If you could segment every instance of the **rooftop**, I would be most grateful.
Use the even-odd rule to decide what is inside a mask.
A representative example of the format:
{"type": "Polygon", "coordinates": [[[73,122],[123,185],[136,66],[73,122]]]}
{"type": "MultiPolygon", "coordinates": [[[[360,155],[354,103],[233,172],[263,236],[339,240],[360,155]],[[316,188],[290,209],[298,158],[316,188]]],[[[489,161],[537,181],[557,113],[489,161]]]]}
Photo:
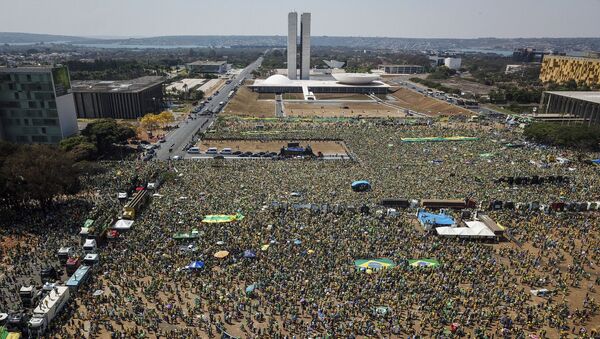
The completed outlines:
{"type": "Polygon", "coordinates": [[[164,78],[159,76],[146,76],[130,80],[112,81],[91,80],[77,81],[72,81],[72,92],[86,92],[121,93],[125,92],[128,93],[141,91],[160,84],[164,81],[164,78]]]}
{"type": "Polygon", "coordinates": [[[579,100],[600,104],[600,91],[548,91],[544,93],[562,96],[579,100]]]}
{"type": "MultiPolygon", "coordinates": [[[[380,81],[373,81],[357,84],[347,84],[334,80],[291,80],[282,75],[274,75],[266,79],[257,79],[251,87],[304,87],[302,86],[311,87],[383,87],[388,88],[390,86],[380,81]]],[[[353,76],[350,74],[343,74],[351,77],[353,76]]]]}
{"type": "Polygon", "coordinates": [[[226,61],[212,61],[204,60],[201,60],[186,64],[188,65],[209,66],[218,66],[222,65],[226,63],[226,61]]]}
{"type": "Polygon", "coordinates": [[[26,67],[0,67],[0,73],[47,73],[51,71],[54,67],[50,66],[28,66],[26,67]]]}

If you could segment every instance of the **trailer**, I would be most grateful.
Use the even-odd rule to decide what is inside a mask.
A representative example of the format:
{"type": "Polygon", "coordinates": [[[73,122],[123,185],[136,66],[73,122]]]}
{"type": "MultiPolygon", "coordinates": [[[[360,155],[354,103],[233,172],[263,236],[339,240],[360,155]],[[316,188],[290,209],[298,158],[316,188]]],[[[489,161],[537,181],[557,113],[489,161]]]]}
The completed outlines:
{"type": "Polygon", "coordinates": [[[422,199],[421,202],[421,207],[426,208],[433,209],[437,209],[446,208],[455,209],[474,208],[476,205],[475,201],[468,199],[449,199],[445,200],[441,199],[422,199]]]}
{"type": "Polygon", "coordinates": [[[124,206],[122,215],[124,219],[133,220],[135,219],[136,213],[138,213],[146,202],[148,197],[148,192],[144,188],[136,193],[130,201],[124,206]]]}
{"type": "Polygon", "coordinates": [[[41,295],[41,291],[38,291],[36,287],[32,285],[28,286],[22,286],[19,291],[19,296],[24,307],[33,307],[41,295]]]}
{"type": "Polygon", "coordinates": [[[59,312],[63,309],[65,305],[70,299],[70,289],[66,286],[55,286],[45,298],[40,303],[34,310],[33,317],[29,320],[30,334],[30,338],[36,338],[41,337],[59,312]]]}

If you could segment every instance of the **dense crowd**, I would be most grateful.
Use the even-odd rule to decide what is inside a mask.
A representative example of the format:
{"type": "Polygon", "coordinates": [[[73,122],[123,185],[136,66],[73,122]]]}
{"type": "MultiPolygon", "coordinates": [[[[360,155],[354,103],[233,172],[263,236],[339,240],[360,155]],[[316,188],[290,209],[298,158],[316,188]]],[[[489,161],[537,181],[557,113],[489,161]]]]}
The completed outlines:
{"type": "Polygon", "coordinates": [[[598,306],[600,235],[600,212],[554,213],[507,210],[488,212],[491,217],[510,229],[511,240],[494,243],[439,238],[419,228],[412,209],[392,218],[375,213],[375,204],[383,198],[472,198],[482,203],[497,199],[519,202],[600,201],[600,168],[583,164],[578,158],[599,156],[531,145],[514,149],[505,145],[521,143],[519,132],[499,125],[488,126],[460,123],[435,123],[427,126],[395,125],[393,120],[353,120],[325,122],[260,122],[231,119],[219,121],[211,138],[249,138],[241,133],[254,129],[259,122],[283,139],[343,139],[356,161],[263,160],[140,162],[106,162],[102,173],[82,178],[86,192],[61,203],[52,212],[16,213],[3,219],[2,237],[27,238],[3,254],[0,277],[2,305],[17,305],[13,294],[17,277],[32,276],[42,263],[52,261],[58,248],[78,241],[76,233],[92,210],[114,214],[122,208],[115,195],[135,177],[146,178],[157,172],[168,173],[167,179],[134,222],[132,230],[101,248],[101,262],[89,284],[79,291],[51,333],[59,337],[145,337],[190,338],[218,336],[222,331],[242,338],[373,337],[513,337],[595,337],[600,329],[598,306]],[[370,205],[369,214],[348,210],[340,213],[292,209],[274,209],[273,202],[355,205],[370,205]],[[493,182],[498,176],[563,175],[572,179],[566,184],[515,186],[493,182]],[[479,136],[476,142],[402,143],[400,137],[455,136],[479,136]],[[398,266],[368,273],[353,266],[354,259],[389,258],[398,266]],[[246,216],[241,221],[213,224],[201,223],[205,214],[239,214],[246,216]],[[407,259],[432,258],[442,263],[438,268],[414,268],[407,265],[407,259]],[[373,190],[359,194],[349,189],[352,180],[370,180],[373,190]],[[175,232],[187,232],[198,229],[198,240],[173,240],[175,232]],[[546,288],[553,293],[550,297],[533,296],[530,290],[546,288]],[[204,261],[203,270],[184,269],[192,261],[204,261]],[[226,249],[230,255],[218,260],[213,254],[226,249]],[[243,255],[248,249],[257,255],[253,259],[243,255]],[[570,163],[553,161],[556,157],[570,159],[570,163]]]}

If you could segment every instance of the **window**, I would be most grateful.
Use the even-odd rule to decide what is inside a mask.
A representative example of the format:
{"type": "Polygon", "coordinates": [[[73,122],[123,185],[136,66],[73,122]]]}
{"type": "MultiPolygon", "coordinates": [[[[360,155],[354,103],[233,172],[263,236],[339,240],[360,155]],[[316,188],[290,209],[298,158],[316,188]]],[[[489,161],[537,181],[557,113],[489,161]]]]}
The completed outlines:
{"type": "Polygon", "coordinates": [[[41,130],[41,134],[46,134],[47,132],[47,131],[46,127],[42,127],[41,130]]]}
{"type": "Polygon", "coordinates": [[[25,118],[24,120],[23,118],[24,124],[24,125],[28,126],[29,124],[29,119],[25,118]]]}
{"type": "Polygon", "coordinates": [[[43,136],[36,135],[32,136],[32,142],[43,143],[48,142],[48,138],[47,136],[43,136]]]}
{"type": "Polygon", "coordinates": [[[27,80],[27,82],[31,82],[32,80],[31,75],[28,74],[26,78],[27,80]]]}
{"type": "Polygon", "coordinates": [[[14,92],[14,98],[18,100],[19,98],[19,93],[18,92],[14,92]]]}
{"type": "Polygon", "coordinates": [[[56,102],[54,101],[49,101],[48,103],[48,107],[51,108],[56,108],[56,102]]]}
{"type": "Polygon", "coordinates": [[[28,143],[29,141],[29,140],[28,136],[25,136],[21,135],[16,137],[16,141],[19,143],[28,143]]]}

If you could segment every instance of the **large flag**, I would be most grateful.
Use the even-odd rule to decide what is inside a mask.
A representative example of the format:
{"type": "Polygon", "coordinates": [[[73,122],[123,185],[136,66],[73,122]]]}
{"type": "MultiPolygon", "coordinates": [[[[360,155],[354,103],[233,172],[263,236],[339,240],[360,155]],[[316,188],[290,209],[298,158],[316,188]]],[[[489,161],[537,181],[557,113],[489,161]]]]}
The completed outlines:
{"type": "Polygon", "coordinates": [[[376,270],[384,268],[392,267],[396,266],[394,262],[392,260],[385,258],[382,258],[378,259],[363,259],[355,260],[354,264],[357,268],[361,268],[370,269],[376,270]]]}
{"type": "Polygon", "coordinates": [[[206,215],[202,221],[202,222],[207,223],[224,223],[242,220],[244,217],[241,213],[237,213],[234,215],[206,215]]]}
{"type": "Polygon", "coordinates": [[[411,259],[413,260],[408,260],[410,266],[417,267],[437,267],[440,265],[439,261],[438,261],[434,259],[411,259]]]}

